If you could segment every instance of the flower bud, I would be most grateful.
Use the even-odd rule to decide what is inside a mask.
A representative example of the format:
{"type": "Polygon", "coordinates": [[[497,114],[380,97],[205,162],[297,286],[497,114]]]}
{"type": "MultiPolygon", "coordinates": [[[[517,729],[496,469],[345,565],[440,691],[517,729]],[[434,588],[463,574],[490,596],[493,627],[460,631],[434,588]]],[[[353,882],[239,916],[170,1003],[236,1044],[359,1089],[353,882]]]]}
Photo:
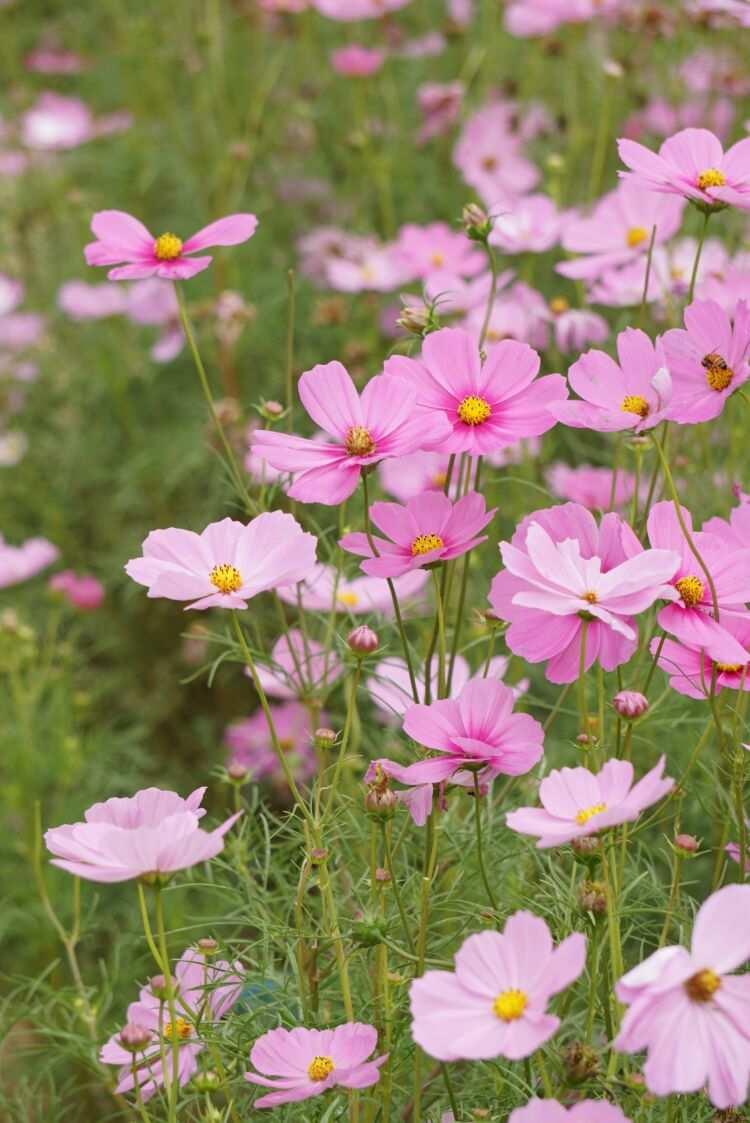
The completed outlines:
{"type": "Polygon", "coordinates": [[[404,307],[396,322],[399,326],[416,335],[423,335],[429,324],[431,319],[431,311],[426,305],[409,305],[404,307]]]}
{"type": "Polygon", "coordinates": [[[391,818],[394,814],[398,804],[396,793],[386,786],[376,783],[368,786],[364,802],[366,811],[371,814],[384,819],[391,818]]]}
{"type": "Polygon", "coordinates": [[[197,1072],[192,1079],[191,1085],[198,1093],[209,1093],[220,1088],[221,1082],[217,1073],[212,1070],[208,1070],[203,1072],[197,1072]]]}
{"type": "Polygon", "coordinates": [[[309,854],[309,859],[312,866],[319,866],[327,860],[329,852],[326,848],[313,848],[309,854]]]}
{"type": "Polygon", "coordinates": [[[579,885],[577,891],[578,903],[581,911],[601,914],[605,912],[607,907],[607,897],[606,886],[603,882],[585,879],[579,885]]]}
{"type": "Polygon", "coordinates": [[[598,837],[593,835],[574,838],[571,842],[571,846],[577,857],[587,860],[597,857],[600,849],[600,841],[598,837]]]}
{"type": "Polygon", "coordinates": [[[581,1083],[596,1075],[599,1067],[598,1055],[594,1049],[582,1042],[572,1042],[562,1050],[561,1057],[568,1081],[573,1084],[581,1083]]]}
{"type": "Polygon", "coordinates": [[[263,418],[271,422],[279,420],[284,416],[285,410],[282,404],[275,400],[267,400],[260,402],[259,411],[263,418]]]}
{"type": "Polygon", "coordinates": [[[200,953],[205,957],[213,956],[219,950],[219,944],[215,939],[208,937],[200,938],[197,942],[197,947],[200,953]]]}
{"type": "Polygon", "coordinates": [[[231,782],[238,784],[244,784],[250,776],[246,767],[238,762],[231,762],[227,769],[227,775],[231,782]]]}
{"type": "Polygon", "coordinates": [[[478,204],[470,203],[463,208],[461,219],[466,234],[472,240],[485,242],[492,228],[492,223],[486,212],[478,204]]]}
{"type": "Polygon", "coordinates": [[[352,630],[347,639],[347,643],[350,649],[356,656],[361,657],[372,654],[379,649],[379,640],[377,634],[366,625],[361,625],[352,630]]]}
{"type": "Polygon", "coordinates": [[[139,1052],[145,1049],[153,1037],[152,1031],[147,1028],[135,1023],[128,1022],[121,1030],[119,1036],[119,1042],[123,1048],[130,1052],[135,1053],[139,1052]]]}
{"type": "Polygon", "coordinates": [[[321,751],[331,750],[335,746],[337,739],[337,734],[331,729],[324,727],[315,730],[313,737],[314,747],[321,751]]]}
{"type": "Polygon", "coordinates": [[[154,976],[150,979],[149,986],[152,994],[159,999],[164,1000],[168,999],[168,986],[166,978],[162,973],[154,976]]]}
{"type": "Polygon", "coordinates": [[[376,882],[384,884],[390,883],[391,879],[391,874],[386,868],[378,867],[375,871],[375,878],[376,882]]]}
{"type": "Polygon", "coordinates": [[[649,710],[649,703],[647,698],[641,693],[634,691],[621,691],[612,698],[612,705],[619,716],[627,720],[634,720],[644,715],[649,710]]]}
{"type": "Polygon", "coordinates": [[[377,916],[366,916],[361,919],[354,921],[351,931],[354,942],[363,946],[376,946],[382,942],[387,933],[387,924],[383,919],[377,916]]]}
{"type": "Polygon", "coordinates": [[[699,848],[699,841],[692,835],[682,833],[675,836],[674,841],[675,848],[684,855],[691,855],[696,853],[699,848]]]}

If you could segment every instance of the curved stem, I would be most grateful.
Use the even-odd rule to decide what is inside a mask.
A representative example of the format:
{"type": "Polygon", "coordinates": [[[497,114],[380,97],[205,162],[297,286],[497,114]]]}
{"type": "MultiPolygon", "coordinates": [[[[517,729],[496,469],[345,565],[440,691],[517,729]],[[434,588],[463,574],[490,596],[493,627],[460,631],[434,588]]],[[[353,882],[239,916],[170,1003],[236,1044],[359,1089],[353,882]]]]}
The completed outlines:
{"type": "MultiPolygon", "coordinates": [[[[168,1123],[176,1123],[177,1116],[176,1103],[179,1084],[179,1038],[177,1027],[175,1000],[175,984],[170,968],[163,911],[162,891],[160,886],[155,884],[155,910],[158,941],[165,984],[170,1023],[171,1073],[168,1082],[166,1070],[163,1074],[167,1088],[168,1100],[168,1123]]],[[[165,1027],[160,1023],[160,1032],[163,1037],[165,1027]]]]}
{"type": "Polygon", "coordinates": [[[497,903],[491,888],[485,867],[482,841],[481,812],[480,801],[481,797],[478,774],[475,770],[473,775],[474,787],[475,819],[475,826],[477,855],[481,878],[492,910],[497,913],[497,903]]]}
{"type": "Polygon", "coordinates": [[[414,946],[405,911],[394,867],[390,830],[390,824],[383,823],[384,846],[386,859],[386,865],[391,879],[390,883],[393,888],[394,895],[404,935],[410,952],[414,953],[414,946]]]}
{"type": "Polygon", "coordinates": [[[438,699],[446,698],[446,645],[444,608],[441,590],[441,584],[436,568],[432,573],[435,590],[438,637],[438,699]]]}
{"type": "Polygon", "coordinates": [[[707,209],[704,213],[704,220],[698,242],[696,255],[694,260],[689,287],[687,301],[687,305],[692,304],[699,265],[701,258],[703,248],[710,216],[710,212],[707,209]]]}
{"type": "Polygon", "coordinates": [[[487,334],[496,296],[498,276],[497,263],[494,251],[487,240],[484,244],[487,253],[491,274],[491,283],[483,322],[480,334],[478,346],[480,353],[483,349],[487,334]]]}

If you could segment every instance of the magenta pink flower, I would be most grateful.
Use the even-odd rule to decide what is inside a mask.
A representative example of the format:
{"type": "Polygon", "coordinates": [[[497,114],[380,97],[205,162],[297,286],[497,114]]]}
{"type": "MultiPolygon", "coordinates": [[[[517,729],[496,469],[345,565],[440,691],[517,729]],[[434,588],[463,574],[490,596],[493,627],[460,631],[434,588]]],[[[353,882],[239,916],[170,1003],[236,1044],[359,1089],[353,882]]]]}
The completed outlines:
{"type": "Polygon", "coordinates": [[[566,397],[564,379],[558,374],[536,379],[540,364],[539,355],[526,344],[506,340],[489,349],[486,361],[482,364],[476,344],[469,333],[461,329],[444,328],[429,335],[424,341],[420,361],[396,355],[385,362],[386,373],[398,376],[416,388],[419,406],[429,415],[442,418],[450,426],[449,433],[440,443],[440,451],[467,452],[473,455],[496,452],[526,437],[539,436],[555,425],[550,407],[566,397]]]}
{"type": "Polygon", "coordinates": [[[244,974],[241,964],[219,959],[207,959],[197,947],[185,949],[175,966],[173,975],[176,986],[176,1025],[172,1026],[168,1005],[163,996],[155,994],[149,987],[142,988],[138,1000],[127,1007],[127,1022],[151,1032],[152,1037],[143,1050],[139,1050],[135,1055],[121,1044],[119,1033],[113,1034],[100,1050],[99,1059],[101,1063],[119,1066],[117,1093],[121,1094],[133,1090],[137,1081],[141,1097],[146,1103],[165,1081],[161,1057],[164,1042],[166,1075],[170,1083],[172,1078],[172,1034],[178,1036],[178,1079],[181,1086],[185,1085],[198,1069],[197,1058],[205,1046],[197,1026],[214,1033],[214,1027],[231,1009],[239,999],[244,981],[244,974]]]}
{"type": "MultiPolygon", "coordinates": [[[[230,723],[225,732],[225,742],[230,751],[229,764],[242,766],[254,782],[268,782],[287,795],[287,786],[278,757],[271,744],[267,720],[261,709],[249,717],[230,723]]],[[[288,760],[295,778],[303,783],[310,779],[318,768],[313,746],[310,713],[304,705],[294,700],[271,706],[272,717],[281,748],[288,760]]],[[[321,713],[318,720],[325,725],[327,714],[321,713]]]]}
{"type": "Polygon", "coordinates": [[[558,420],[569,426],[607,432],[631,429],[639,433],[658,425],[666,416],[671,390],[671,382],[664,353],[659,342],[653,343],[646,333],[638,329],[628,328],[616,336],[619,364],[603,351],[591,350],[581,356],[568,372],[569,383],[582,400],[553,401],[548,410],[558,420]]]}
{"type": "Polygon", "coordinates": [[[620,1108],[605,1100],[589,1100],[579,1101],[568,1109],[556,1100],[535,1098],[524,1106],[513,1110],[507,1123],[631,1123],[620,1108]]]}
{"type": "Polygon", "coordinates": [[[717,636],[711,646],[713,658],[706,652],[705,648],[671,639],[652,641],[650,649],[655,656],[658,651],[658,665],[668,674],[670,687],[679,693],[703,701],[709,696],[714,674],[716,675],[716,692],[724,689],[750,691],[750,616],[732,616],[724,614],[721,621],[721,630],[729,635],[725,645],[721,636],[717,636]]]}
{"type": "Polygon", "coordinates": [[[405,7],[412,0],[311,0],[312,6],[325,16],[341,21],[351,22],[361,19],[381,18],[389,13],[405,7]]]}
{"type": "Polygon", "coordinates": [[[0,534],[0,589],[21,583],[33,577],[57,560],[60,551],[50,542],[43,538],[31,538],[18,547],[10,546],[0,534]]]}
{"type": "Polygon", "coordinates": [[[196,789],[185,801],[173,792],[148,787],[127,798],[113,798],[89,808],[82,822],[52,828],[45,833],[45,845],[54,856],[51,863],[79,877],[96,882],[120,882],[141,878],[164,877],[215,857],[223,848],[223,837],[239,816],[239,812],[211,832],[201,831],[198,820],[205,812],[200,806],[206,788],[196,789]]]}
{"type": "Polygon", "coordinates": [[[472,491],[454,503],[440,491],[426,491],[403,505],[376,501],[370,508],[370,518],[375,527],[389,537],[372,536],[372,545],[364,532],[346,534],[339,542],[342,549],[367,559],[362,564],[362,570],[370,576],[392,578],[413,570],[459,557],[487,539],[480,533],[494,517],[497,509],[486,510],[484,497],[472,491]]]}
{"type": "Polygon", "coordinates": [[[644,551],[630,527],[615,513],[604,515],[599,528],[591,513],[573,503],[531,513],[520,523],[510,543],[500,544],[506,568],[493,579],[489,599],[496,616],[511,623],[505,638],[511,651],[534,663],[549,660],[545,674],[551,683],[571,682],[578,676],[583,623],[587,619],[585,662],[587,669],[598,659],[604,669],[609,671],[627,661],[635,651],[636,635],[634,616],[662,596],[673,595],[666,583],[678,565],[679,555],[668,550],[644,551]]]}
{"type": "MultiPolygon", "coordinates": [[[[393,615],[393,604],[386,579],[363,576],[349,580],[330,566],[318,565],[313,568],[311,575],[298,586],[282,586],[278,591],[281,600],[295,607],[300,603],[308,611],[347,613],[353,615],[376,613],[387,616],[393,615]]],[[[417,600],[429,578],[428,572],[420,570],[410,572],[394,579],[394,586],[403,611],[405,605],[416,611],[422,611],[422,599],[417,600]]]]}
{"type": "Polygon", "coordinates": [[[317,541],[313,535],[304,532],[293,516],[279,511],[261,514],[246,525],[229,518],[211,524],[201,533],[173,528],[152,531],[143,543],[143,556],[129,561],[124,569],[132,579],[148,588],[148,596],[191,601],[187,608],[203,610],[212,607],[245,609],[249,599],[266,590],[299,581],[310,575],[314,567],[317,541]]]}
{"type": "Polygon", "coordinates": [[[96,611],[103,602],[105,594],[104,588],[100,581],[90,574],[79,575],[71,570],[65,570],[54,575],[49,582],[49,587],[52,591],[61,593],[66,600],[74,607],[86,612],[96,611]]]}
{"type": "Polygon", "coordinates": [[[377,1045],[377,1031],[373,1026],[349,1022],[330,1029],[312,1029],[297,1027],[291,1030],[280,1027],[267,1032],[256,1041],[250,1052],[250,1062],[258,1072],[246,1071],[245,1080],[273,1090],[254,1101],[254,1108],[274,1107],[281,1104],[301,1101],[320,1095],[332,1088],[357,1089],[373,1086],[379,1078],[379,1069],[388,1058],[388,1053],[369,1060],[377,1045]]]}
{"type": "Polygon", "coordinates": [[[583,464],[574,469],[561,462],[556,462],[547,470],[546,477],[549,488],[558,497],[582,505],[590,510],[606,512],[614,508],[620,508],[632,498],[635,485],[635,477],[630,472],[620,471],[613,480],[613,470],[609,468],[601,468],[583,464]],[[611,504],[613,481],[615,484],[614,503],[611,504]]]}
{"type": "Polygon", "coordinates": [[[685,329],[668,330],[661,338],[672,381],[672,397],[668,412],[668,418],[686,425],[712,420],[720,414],[727,400],[750,376],[748,353],[750,346],[750,310],[744,300],[735,307],[733,320],[715,301],[693,301],[684,311],[685,329]]]}
{"type": "Polygon", "coordinates": [[[335,72],[348,77],[366,77],[374,74],[381,69],[386,57],[382,50],[368,48],[358,44],[350,44],[331,53],[331,63],[335,72]]]}
{"type": "Polygon", "coordinates": [[[207,268],[212,260],[212,256],[192,257],[194,253],[213,246],[231,246],[247,241],[255,231],[258,222],[253,214],[235,214],[218,220],[201,229],[184,242],[176,234],[169,232],[154,237],[139,220],[124,212],[109,210],[95,213],[90,227],[97,239],[84,248],[85,261],[91,266],[118,266],[107,273],[109,280],[133,280],[156,276],[175,281],[188,279],[207,268]]]}
{"type": "Polygon", "coordinates": [[[328,691],[344,670],[336,651],[328,651],[318,642],[297,629],[291,629],[275,641],[269,665],[258,663],[256,668],[258,677],[266,694],[272,697],[288,700],[303,698],[328,691]]]}
{"type": "Polygon", "coordinates": [[[675,134],[663,142],[657,155],[639,143],[623,138],[618,141],[619,156],[630,170],[619,174],[636,184],[661,193],[680,195],[703,207],[711,209],[725,205],[735,205],[743,209],[750,209],[750,137],[740,140],[725,152],[718,138],[706,128],[687,128],[675,134]]]}
{"type": "Polygon", "coordinates": [[[441,1061],[492,1059],[501,1056],[514,1061],[529,1056],[557,1031],[561,1019],[547,1013],[548,1001],[578,978],[585,967],[586,937],[576,932],[554,947],[547,923],[527,911],[518,911],[507,919],[503,932],[485,931],[470,936],[455,955],[455,972],[429,970],[411,983],[412,1037],[425,1052],[441,1061]]]}
{"type": "Polygon", "coordinates": [[[444,417],[429,414],[417,405],[417,389],[404,386],[404,382],[387,374],[372,378],[360,396],[347,370],[338,362],[331,362],[304,372],[299,381],[299,396],[312,420],[333,438],[332,442],[304,438],[276,431],[258,430],[252,438],[252,449],[279,470],[296,473],[288,493],[290,498],[336,506],[356,490],[362,470],[386,458],[440,445],[450,430],[444,417]]]}
{"type": "Polygon", "coordinates": [[[750,974],[730,975],[750,958],[750,885],[728,885],[712,894],[700,908],[694,924],[691,951],[679,946],[663,947],[621,978],[616,987],[618,999],[629,1006],[614,1047],[625,1052],[649,1051],[643,1070],[648,1089],[657,1095],[696,1092],[706,1086],[711,1103],[722,1110],[745,1102],[750,1076],[750,974]]]}
{"type": "Polygon", "coordinates": [[[425,279],[441,273],[459,277],[474,277],[485,268],[485,256],[463,233],[452,229],[445,223],[436,222],[423,226],[408,224],[400,228],[395,245],[396,252],[409,278],[425,279]]]}
{"type": "Polygon", "coordinates": [[[408,766],[399,778],[405,783],[436,783],[451,778],[461,768],[483,766],[485,779],[499,774],[518,775],[528,772],[542,757],[544,736],[541,724],[527,714],[513,713],[515,695],[511,688],[496,680],[476,678],[469,681],[456,698],[415,705],[406,710],[403,723],[404,732],[420,745],[438,751],[440,756],[420,761],[408,766]]]}
{"type": "Polygon", "coordinates": [[[542,808],[523,807],[506,815],[507,826],[516,832],[539,838],[537,848],[554,847],[636,819],[643,810],[659,800],[673,788],[673,780],[662,777],[666,761],[663,755],[654,767],[633,786],[634,770],[630,761],[609,759],[597,775],[583,767],[554,769],[541,781],[539,791],[542,808]]]}
{"type": "Polygon", "coordinates": [[[669,598],[671,602],[659,611],[658,622],[663,629],[688,645],[705,648],[707,654],[721,662],[743,662],[746,656],[744,649],[723,624],[726,618],[746,615],[745,604],[750,598],[750,549],[728,549],[725,542],[703,532],[692,533],[692,516],[686,508],[681,508],[683,519],[711,575],[716,593],[720,619],[714,619],[712,593],[705,575],[682,532],[673,503],[664,501],[652,506],[647,525],[650,546],[677,552],[679,564],[672,577],[673,592],[669,598]]]}

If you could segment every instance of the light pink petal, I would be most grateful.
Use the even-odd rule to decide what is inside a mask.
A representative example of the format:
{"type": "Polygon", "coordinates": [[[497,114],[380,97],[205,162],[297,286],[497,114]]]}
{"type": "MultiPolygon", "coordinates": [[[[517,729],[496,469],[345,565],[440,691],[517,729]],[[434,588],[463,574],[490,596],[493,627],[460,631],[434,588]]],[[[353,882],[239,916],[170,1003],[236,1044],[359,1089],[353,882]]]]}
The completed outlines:
{"type": "Polygon", "coordinates": [[[189,254],[213,246],[230,246],[245,242],[253,235],[257,226],[257,217],[252,214],[235,214],[218,220],[201,229],[184,243],[182,253],[189,254]]]}

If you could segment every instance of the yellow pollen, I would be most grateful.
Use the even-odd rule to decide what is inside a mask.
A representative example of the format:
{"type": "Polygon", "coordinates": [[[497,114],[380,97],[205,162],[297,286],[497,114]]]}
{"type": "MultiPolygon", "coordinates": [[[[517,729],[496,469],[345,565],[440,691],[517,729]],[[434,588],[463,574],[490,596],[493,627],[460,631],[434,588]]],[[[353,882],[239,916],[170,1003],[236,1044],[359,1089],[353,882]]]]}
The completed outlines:
{"type": "Polygon", "coordinates": [[[676,581],[675,585],[686,607],[693,607],[702,601],[705,593],[705,586],[703,581],[695,575],[688,575],[676,581]]]}
{"type": "Polygon", "coordinates": [[[593,591],[588,591],[582,594],[582,599],[586,601],[591,604],[595,604],[598,603],[598,595],[593,591]]]}
{"type": "Polygon", "coordinates": [[[568,300],[563,297],[556,297],[550,300],[549,307],[551,312],[555,315],[560,315],[568,310],[570,306],[568,300]]]}
{"type": "Polygon", "coordinates": [[[712,187],[720,187],[725,186],[727,181],[724,173],[718,169],[711,167],[700,172],[697,178],[697,186],[702,190],[712,187]]]}
{"type": "Polygon", "coordinates": [[[370,433],[367,429],[361,426],[353,426],[348,431],[346,435],[345,444],[346,452],[351,456],[358,456],[363,457],[372,455],[374,453],[376,446],[375,442],[370,433]]]}
{"type": "Polygon", "coordinates": [[[693,1001],[704,1003],[710,1000],[721,985],[721,979],[718,974],[711,969],[703,969],[688,979],[684,985],[688,995],[693,1001]]]}
{"type": "Polygon", "coordinates": [[[628,229],[626,241],[629,248],[636,248],[649,238],[649,233],[645,227],[635,226],[628,229]]]}
{"type": "Polygon", "coordinates": [[[331,1058],[326,1056],[315,1056],[308,1067],[308,1075],[311,1080],[317,1082],[325,1080],[334,1070],[334,1064],[331,1058]]]}
{"type": "Polygon", "coordinates": [[[501,992],[493,1002],[493,1013],[501,1020],[505,1022],[515,1021],[521,1017],[528,1003],[528,997],[523,991],[515,988],[501,992]]]}
{"type": "Polygon", "coordinates": [[[437,268],[441,267],[444,263],[445,259],[443,253],[439,252],[432,253],[432,255],[430,260],[432,265],[437,268]]]}
{"type": "Polygon", "coordinates": [[[432,478],[432,483],[434,487],[441,489],[445,486],[447,479],[447,472],[437,472],[432,478]]]}
{"type": "Polygon", "coordinates": [[[234,593],[241,588],[243,582],[242,577],[238,569],[232,565],[226,564],[221,564],[216,566],[210,571],[209,576],[210,581],[221,593],[226,594],[234,593]]]}
{"type": "Polygon", "coordinates": [[[738,664],[716,663],[715,665],[717,672],[725,674],[740,674],[744,669],[747,664],[738,664]]]}
{"type": "Polygon", "coordinates": [[[411,550],[412,556],[419,556],[443,547],[444,543],[441,537],[435,534],[424,534],[416,537],[411,546],[411,550]]]}
{"type": "Polygon", "coordinates": [[[192,1028],[189,1022],[185,1019],[181,1017],[177,1017],[174,1023],[167,1021],[164,1026],[163,1033],[163,1037],[169,1041],[178,1040],[184,1040],[190,1037],[192,1032],[192,1028]]]}
{"type": "Polygon", "coordinates": [[[585,825],[592,817],[601,813],[607,810],[607,804],[602,802],[579,811],[576,815],[576,822],[580,825],[585,825]]]}
{"type": "Polygon", "coordinates": [[[488,402],[483,398],[473,395],[469,395],[463,399],[459,406],[457,411],[459,419],[464,423],[471,426],[476,426],[485,423],[491,415],[492,411],[488,402]]]}
{"type": "Polygon", "coordinates": [[[638,395],[627,395],[623,400],[621,404],[621,409],[626,412],[630,412],[636,414],[642,418],[646,418],[650,412],[650,406],[646,399],[638,395]]]}
{"type": "Polygon", "coordinates": [[[162,261],[169,261],[174,260],[180,256],[183,247],[183,243],[181,239],[173,233],[168,232],[162,234],[155,240],[153,250],[156,257],[162,261]]]}
{"type": "Polygon", "coordinates": [[[350,591],[343,591],[338,593],[336,598],[339,603],[347,607],[354,607],[358,604],[359,598],[356,594],[350,591]]]}
{"type": "Polygon", "coordinates": [[[725,390],[733,380],[734,373],[721,355],[715,352],[711,352],[703,357],[701,364],[706,372],[706,380],[710,388],[718,392],[725,390]]]}

